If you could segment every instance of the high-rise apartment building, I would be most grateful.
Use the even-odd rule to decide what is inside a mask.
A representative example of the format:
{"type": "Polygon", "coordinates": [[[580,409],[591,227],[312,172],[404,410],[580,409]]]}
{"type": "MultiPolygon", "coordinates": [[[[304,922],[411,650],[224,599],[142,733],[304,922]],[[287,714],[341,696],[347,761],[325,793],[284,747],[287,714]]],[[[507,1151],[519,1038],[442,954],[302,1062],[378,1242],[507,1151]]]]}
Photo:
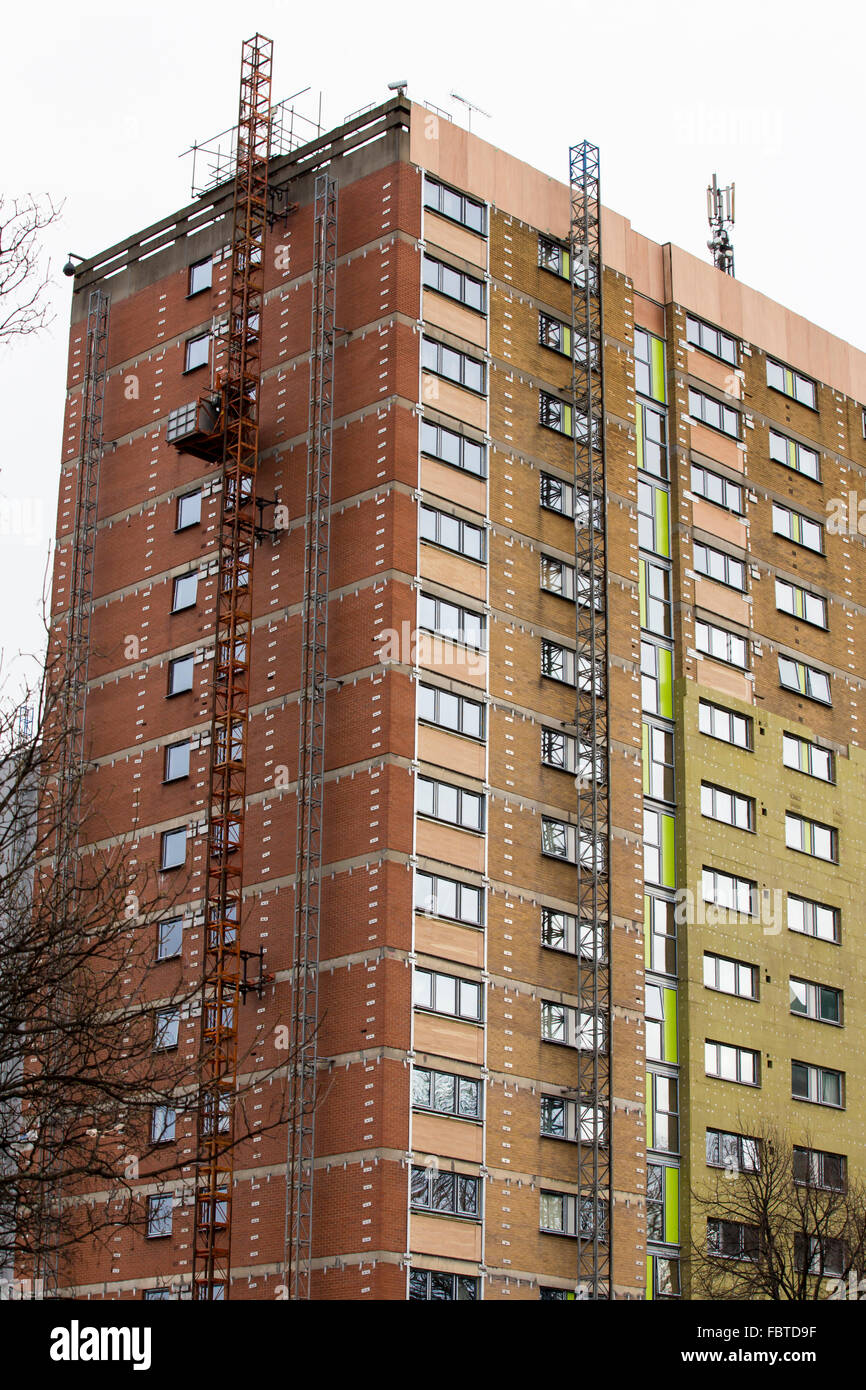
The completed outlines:
{"type": "MultiPolygon", "coordinates": [[[[866,469],[866,356],[690,254],[643,238],[616,212],[601,212],[601,274],[593,248],[593,150],[583,147],[569,188],[400,95],[271,164],[260,320],[257,495],[262,499],[253,570],[240,945],[266,981],[238,1007],[241,1071],[268,1075],[244,1100],[252,1131],[232,1155],[231,1297],[270,1300],[287,1288],[286,1232],[308,1201],[304,1278],[312,1299],[640,1299],[688,1294],[679,1270],[690,1239],[689,1193],[769,1116],[820,1153],[864,1173],[864,948],[859,936],[866,620],[857,502],[866,469]],[[291,987],[297,919],[299,791],[322,796],[321,899],[317,912],[316,1125],[298,1190],[286,1126],[255,1128],[289,1084],[277,1050],[298,1011],[291,987]],[[333,412],[328,545],[324,776],[299,783],[299,731],[310,531],[323,517],[308,497],[312,377],[323,367],[333,412]],[[316,182],[337,201],[332,350],[323,354],[310,330],[323,280],[316,182]]],[[[213,423],[196,403],[218,391],[231,325],[231,186],[221,185],[179,213],[78,266],[73,303],[53,607],[60,626],[70,602],[78,476],[87,445],[86,362],[98,291],[109,298],[85,723],[89,791],[114,835],[156,873],[172,910],[137,929],[152,935],[154,1000],[205,970],[208,824],[222,472],[200,443],[213,423]]],[[[61,1281],[79,1297],[188,1297],[194,1279],[196,1115],[191,1109],[164,1128],[177,1159],[177,1179],[138,1180],[154,1211],[151,1226],[79,1250],[61,1281]]],[[[192,1060],[199,1054],[201,1020],[186,1009],[154,1035],[192,1060]]]]}

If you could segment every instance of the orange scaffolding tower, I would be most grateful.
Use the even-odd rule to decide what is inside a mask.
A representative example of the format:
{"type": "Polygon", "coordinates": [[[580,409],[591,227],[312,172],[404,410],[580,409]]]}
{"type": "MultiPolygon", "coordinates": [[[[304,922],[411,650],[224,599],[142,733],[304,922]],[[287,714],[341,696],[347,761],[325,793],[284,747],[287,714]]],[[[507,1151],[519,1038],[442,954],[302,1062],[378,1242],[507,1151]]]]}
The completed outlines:
{"type": "Polygon", "coordinates": [[[198,1122],[198,1160],[193,1261],[193,1297],[204,1300],[227,1300],[230,1291],[232,1210],[239,1008],[243,991],[241,933],[253,574],[256,522],[256,481],[258,458],[258,415],[261,369],[260,345],[270,128],[272,41],[257,34],[243,44],[242,54],[231,253],[232,257],[227,366],[222,384],[221,415],[223,427],[221,508],[215,628],[207,854],[205,975],[200,1034],[201,1077],[198,1122]]]}

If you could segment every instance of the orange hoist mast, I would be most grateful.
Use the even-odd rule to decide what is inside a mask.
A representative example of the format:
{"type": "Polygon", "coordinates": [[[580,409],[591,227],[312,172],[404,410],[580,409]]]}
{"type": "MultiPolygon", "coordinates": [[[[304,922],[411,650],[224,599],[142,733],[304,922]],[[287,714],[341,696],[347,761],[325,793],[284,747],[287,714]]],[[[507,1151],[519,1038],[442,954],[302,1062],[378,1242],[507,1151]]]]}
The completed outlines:
{"type": "Polygon", "coordinates": [[[231,293],[228,329],[228,360],[221,389],[222,483],[211,729],[205,928],[206,943],[200,1041],[200,1087],[193,1274],[193,1298],[218,1301],[229,1297],[239,1008],[243,991],[241,929],[253,575],[256,522],[256,487],[261,366],[260,350],[270,126],[272,42],[258,34],[243,44],[242,55],[231,253],[231,293]]]}

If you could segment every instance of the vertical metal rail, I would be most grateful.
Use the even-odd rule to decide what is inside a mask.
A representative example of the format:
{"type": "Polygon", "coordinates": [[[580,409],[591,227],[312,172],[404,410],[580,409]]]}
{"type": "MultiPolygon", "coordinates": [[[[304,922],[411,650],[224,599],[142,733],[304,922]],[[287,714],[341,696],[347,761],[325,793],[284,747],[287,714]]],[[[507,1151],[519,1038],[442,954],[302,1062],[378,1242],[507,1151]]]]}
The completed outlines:
{"type": "Polygon", "coordinates": [[[309,1299],[312,1240],[317,1051],[319,934],[327,665],[327,645],[337,234],[337,184],[329,173],[318,174],[315,185],[309,421],[302,635],[297,802],[296,895],[293,966],[293,1005],[289,1084],[289,1121],[286,1223],[286,1259],[291,1299],[309,1299]]]}
{"type": "Polygon", "coordinates": [[[269,150],[272,42],[257,34],[242,46],[236,173],[234,194],[228,359],[222,388],[223,432],[222,484],[215,628],[207,851],[205,974],[201,1018],[197,1180],[193,1258],[193,1296],[200,1300],[224,1300],[230,1296],[231,1246],[239,1010],[242,978],[241,929],[252,609],[261,366],[260,349],[269,150]]]}
{"type": "MultiPolygon", "coordinates": [[[[85,367],[82,394],[81,439],[71,551],[69,607],[63,666],[63,681],[59,702],[59,759],[55,808],[56,830],[53,894],[59,916],[57,949],[64,950],[64,943],[75,930],[79,881],[77,858],[85,745],[85,715],[90,641],[99,475],[103,446],[103,422],[110,298],[99,286],[89,294],[85,344],[85,367]]],[[[43,1213],[43,1238],[46,1247],[40,1261],[45,1296],[57,1296],[60,1260],[59,1215],[62,1198],[62,1183],[59,1177],[49,1183],[46,1207],[43,1213]]],[[[50,1019],[46,1064],[50,1075],[56,1063],[59,1044],[50,1019]]],[[[61,997],[54,999],[55,1018],[63,1014],[69,1001],[61,997]]],[[[46,1163],[53,1167],[54,1159],[49,1150],[46,1163]]]]}
{"type": "Polygon", "coordinates": [[[578,744],[577,809],[577,885],[578,929],[577,990],[579,1006],[577,1242],[579,1297],[598,1300],[612,1297],[611,1022],[610,971],[610,864],[606,493],[604,415],[601,214],[598,147],[585,142],[570,148],[570,222],[576,598],[576,724],[578,744]]]}

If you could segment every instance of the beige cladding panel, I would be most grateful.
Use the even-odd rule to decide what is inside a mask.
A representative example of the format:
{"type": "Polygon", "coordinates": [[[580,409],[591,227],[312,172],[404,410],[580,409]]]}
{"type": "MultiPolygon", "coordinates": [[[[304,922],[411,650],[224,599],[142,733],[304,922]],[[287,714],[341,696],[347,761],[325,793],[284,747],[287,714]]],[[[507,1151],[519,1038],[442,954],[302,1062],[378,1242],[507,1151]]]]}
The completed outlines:
{"type": "Polygon", "coordinates": [[[746,549],[748,545],[748,526],[735,516],[710,503],[696,497],[692,501],[692,525],[720,539],[746,549]]]}
{"type": "Polygon", "coordinates": [[[478,429],[484,429],[486,425],[486,402],[484,398],[425,371],[422,374],[422,399],[424,403],[452,417],[478,429]]]}
{"type": "Polygon", "coordinates": [[[482,1239],[481,1223],[442,1216],[425,1216],[413,1214],[410,1219],[410,1250],[416,1252],[472,1261],[481,1259],[482,1239]]]}
{"type": "Polygon", "coordinates": [[[702,424],[692,423],[690,427],[690,440],[692,450],[741,473],[744,472],[744,454],[735,440],[702,424]]]}
{"type": "Polygon", "coordinates": [[[452,865],[482,873],[484,866],[484,837],[442,823],[424,819],[419,817],[416,824],[416,853],[452,865]]]}
{"type": "Polygon", "coordinates": [[[708,578],[698,576],[695,581],[694,592],[694,603],[700,608],[707,610],[712,614],[746,627],[750,626],[751,610],[749,603],[737,592],[708,578]]]}
{"type": "Polygon", "coordinates": [[[416,1052],[450,1058],[480,1065],[483,1061],[484,1050],[483,1041],[483,1030],[479,1027],[431,1014],[416,1013],[414,1035],[416,1052]]]}
{"type": "Polygon", "coordinates": [[[474,650],[461,647],[447,640],[426,632],[418,632],[417,655],[418,664],[434,671],[440,675],[452,678],[484,690],[486,683],[487,661],[485,655],[474,650]]]}
{"type": "Polygon", "coordinates": [[[487,504],[487,483],[473,475],[437,461],[422,457],[421,464],[421,486],[424,492],[446,499],[482,515],[486,514],[487,504]]]}
{"type": "Polygon", "coordinates": [[[485,766],[485,746],[476,741],[432,727],[418,724],[418,756],[420,761],[472,777],[483,778],[485,766]]]}
{"type": "Polygon", "coordinates": [[[424,321],[473,344],[482,349],[486,347],[486,320],[484,316],[465,308],[447,297],[425,287],[422,314],[424,321]]]}
{"type": "Polygon", "coordinates": [[[477,599],[484,599],[486,595],[487,578],[484,566],[464,559],[449,552],[431,545],[422,543],[420,550],[420,573],[422,578],[426,578],[452,588],[459,594],[469,595],[477,599]]]}
{"type": "Polygon", "coordinates": [[[415,944],[417,951],[466,965],[481,968],[484,963],[484,940],[482,931],[422,916],[415,916],[415,944]]]}
{"type": "Polygon", "coordinates": [[[716,694],[731,696],[746,703],[754,703],[753,683],[747,679],[745,674],[735,668],[711,659],[705,660],[699,659],[696,664],[696,683],[705,686],[716,694]]]}
{"type": "Polygon", "coordinates": [[[482,268],[487,266],[487,240],[426,208],[424,224],[424,240],[431,254],[435,255],[436,248],[441,248],[464,260],[471,262],[482,268]]]}
{"type": "Polygon", "coordinates": [[[412,1124],[412,1135],[413,1149],[416,1154],[424,1153],[444,1155],[451,1158],[480,1163],[483,1159],[483,1126],[477,1122],[419,1112],[414,1112],[412,1124]]]}

